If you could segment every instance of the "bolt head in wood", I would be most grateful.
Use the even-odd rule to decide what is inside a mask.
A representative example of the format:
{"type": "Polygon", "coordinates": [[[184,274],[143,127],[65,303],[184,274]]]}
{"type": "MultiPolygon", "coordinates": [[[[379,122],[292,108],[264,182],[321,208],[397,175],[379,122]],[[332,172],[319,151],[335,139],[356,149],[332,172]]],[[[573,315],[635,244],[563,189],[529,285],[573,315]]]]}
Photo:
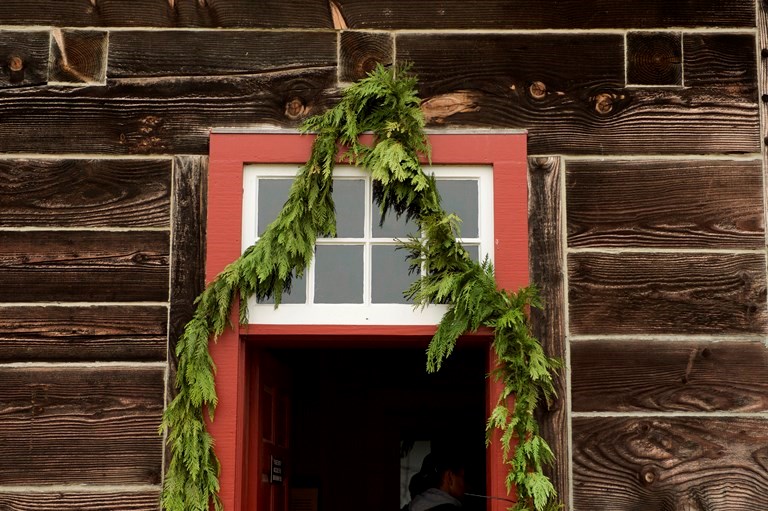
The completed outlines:
{"type": "Polygon", "coordinates": [[[24,65],[22,57],[17,56],[11,56],[8,62],[10,71],[17,72],[22,70],[24,65]]]}

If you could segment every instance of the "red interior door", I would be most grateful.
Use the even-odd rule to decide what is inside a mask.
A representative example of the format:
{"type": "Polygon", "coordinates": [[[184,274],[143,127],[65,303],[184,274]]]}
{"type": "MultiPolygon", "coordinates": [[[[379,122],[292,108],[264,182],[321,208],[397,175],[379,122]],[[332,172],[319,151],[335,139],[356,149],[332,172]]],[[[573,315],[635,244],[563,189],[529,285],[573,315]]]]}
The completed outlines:
{"type": "Polygon", "coordinates": [[[249,409],[248,461],[246,470],[247,498],[247,511],[288,511],[288,504],[291,464],[289,444],[290,434],[290,390],[291,378],[289,369],[264,350],[251,352],[249,359],[248,405],[249,409]]]}

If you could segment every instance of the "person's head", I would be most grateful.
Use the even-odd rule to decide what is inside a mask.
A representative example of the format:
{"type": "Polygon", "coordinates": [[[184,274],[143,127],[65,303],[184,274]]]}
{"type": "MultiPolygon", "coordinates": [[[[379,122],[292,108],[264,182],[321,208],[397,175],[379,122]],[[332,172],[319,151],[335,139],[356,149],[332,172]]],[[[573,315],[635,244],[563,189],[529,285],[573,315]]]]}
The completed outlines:
{"type": "Polygon", "coordinates": [[[437,488],[447,493],[456,498],[460,498],[464,495],[465,489],[465,482],[464,478],[465,470],[465,463],[462,458],[454,453],[439,451],[432,451],[424,460],[420,473],[424,474],[423,478],[424,488],[437,488]]]}

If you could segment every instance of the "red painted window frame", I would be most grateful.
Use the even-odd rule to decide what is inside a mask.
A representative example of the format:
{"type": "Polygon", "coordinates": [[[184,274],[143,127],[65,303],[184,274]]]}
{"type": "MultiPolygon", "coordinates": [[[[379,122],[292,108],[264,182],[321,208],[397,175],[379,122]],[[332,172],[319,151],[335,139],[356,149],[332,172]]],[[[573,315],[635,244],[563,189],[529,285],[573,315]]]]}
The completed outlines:
{"type": "MultiPolygon", "coordinates": [[[[290,325],[252,325],[247,329],[239,326],[227,330],[211,347],[211,353],[217,367],[216,386],[219,400],[214,421],[208,426],[215,440],[216,452],[221,463],[220,494],[225,510],[242,509],[246,416],[248,412],[245,400],[246,364],[246,343],[259,342],[269,345],[290,342],[300,336],[313,339],[312,344],[322,346],[355,341],[362,333],[382,347],[392,341],[402,344],[410,339],[421,343],[435,331],[433,326],[384,325],[377,326],[290,325]]],[[[489,164],[493,166],[494,226],[494,262],[499,287],[515,290],[528,284],[528,237],[526,136],[524,132],[446,133],[429,134],[433,164],[489,164]]],[[[251,163],[304,163],[308,158],[314,137],[297,133],[275,132],[246,133],[214,132],[210,139],[207,215],[206,282],[211,282],[225,267],[241,255],[241,232],[244,165],[251,163]]],[[[506,468],[501,462],[498,447],[490,446],[495,452],[488,453],[488,494],[506,496],[504,482],[506,468]]],[[[495,404],[499,387],[491,381],[486,393],[487,409],[495,404]]],[[[500,511],[507,507],[502,501],[490,501],[489,510],[500,511]]],[[[490,335],[481,333],[479,339],[489,344],[490,335]]],[[[238,310],[232,312],[233,324],[237,325],[238,310]]],[[[489,349],[489,362],[494,358],[489,349]]]]}

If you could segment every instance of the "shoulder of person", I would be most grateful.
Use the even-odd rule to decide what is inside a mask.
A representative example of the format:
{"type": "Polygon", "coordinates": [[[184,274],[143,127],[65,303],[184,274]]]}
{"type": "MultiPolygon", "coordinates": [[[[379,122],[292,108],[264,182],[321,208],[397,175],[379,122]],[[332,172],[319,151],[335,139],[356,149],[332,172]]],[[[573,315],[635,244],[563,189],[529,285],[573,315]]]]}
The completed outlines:
{"type": "Polygon", "coordinates": [[[428,511],[456,511],[461,509],[461,507],[450,503],[446,503],[429,509],[428,511]]]}

